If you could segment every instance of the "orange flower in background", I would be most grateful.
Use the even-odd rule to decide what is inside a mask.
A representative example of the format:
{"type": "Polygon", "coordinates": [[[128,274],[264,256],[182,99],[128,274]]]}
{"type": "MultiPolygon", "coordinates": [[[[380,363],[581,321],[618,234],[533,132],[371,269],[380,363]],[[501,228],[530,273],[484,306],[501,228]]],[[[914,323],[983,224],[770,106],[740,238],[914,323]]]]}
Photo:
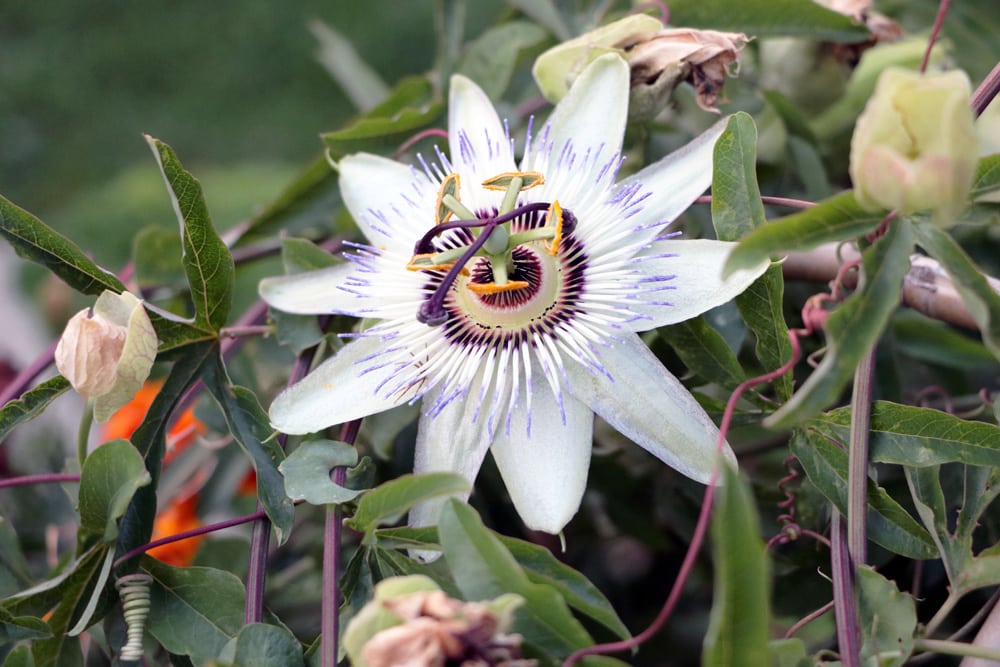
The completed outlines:
{"type": "MultiPolygon", "coordinates": [[[[142,422],[152,403],[162,386],[162,381],[156,380],[146,382],[133,399],[114,414],[101,431],[101,441],[117,439],[130,439],[142,422]]],[[[194,440],[194,436],[206,433],[206,426],[196,418],[192,407],[183,412],[170,429],[167,435],[167,451],[164,462],[168,462],[194,440]]]]}
{"type": "MultiPolygon", "coordinates": [[[[154,521],[152,541],[156,540],[200,527],[202,523],[197,515],[198,493],[172,501],[168,507],[158,513],[154,521]]],[[[202,535],[159,546],[149,550],[147,554],[167,564],[177,566],[187,566],[191,564],[204,536],[202,535]]]]}

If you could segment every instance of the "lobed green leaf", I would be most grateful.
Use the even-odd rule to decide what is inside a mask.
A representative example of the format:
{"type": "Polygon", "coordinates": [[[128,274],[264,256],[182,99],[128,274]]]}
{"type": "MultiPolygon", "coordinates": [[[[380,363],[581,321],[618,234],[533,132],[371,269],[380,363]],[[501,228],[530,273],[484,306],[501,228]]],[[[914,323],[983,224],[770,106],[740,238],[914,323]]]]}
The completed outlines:
{"type": "Polygon", "coordinates": [[[657,334],[669,344],[688,369],[707,381],[718,384],[725,389],[733,389],[747,378],[734,353],[720,333],[706,322],[702,315],[679,323],[658,329],[657,334]]]}
{"type": "MultiPolygon", "coordinates": [[[[872,462],[900,464],[914,467],[931,466],[954,462],[986,466],[1000,466],[1000,427],[990,423],[970,421],[934,409],[903,405],[887,401],[876,401],[872,407],[870,427],[869,457],[872,462]]],[[[850,409],[845,407],[831,411],[809,422],[808,427],[841,441],[849,441],[850,409]]]]}
{"type": "Polygon", "coordinates": [[[20,424],[32,420],[44,411],[50,403],[70,388],[68,380],[61,376],[56,376],[41,383],[32,389],[22,394],[20,398],[10,401],[0,409],[0,443],[4,440],[11,430],[20,424]]]}
{"type": "Polygon", "coordinates": [[[152,150],[165,181],[181,230],[184,266],[190,288],[195,311],[194,325],[216,332],[226,323],[232,303],[235,269],[232,256],[212,225],[199,182],[189,172],[185,171],[173,151],[167,144],[147,135],[146,140],[152,150]]]}
{"type": "Polygon", "coordinates": [[[243,627],[221,652],[219,657],[219,661],[241,667],[302,667],[304,663],[302,646],[288,630],[282,627],[261,623],[252,623],[243,627]]]}
{"type": "Polygon", "coordinates": [[[89,546],[90,540],[95,538],[106,543],[114,543],[118,536],[117,520],[123,516],[135,493],[139,488],[150,484],[151,477],[138,450],[127,440],[117,439],[101,445],[85,459],[82,470],[79,490],[80,534],[78,538],[82,546],[89,546]]]}
{"type": "Polygon", "coordinates": [[[468,49],[459,64],[457,72],[466,76],[477,83],[490,99],[499,99],[509,85],[521,52],[537,45],[546,38],[546,31],[536,24],[528,21],[511,21],[489,29],[468,45],[468,49]]]}
{"type": "Polygon", "coordinates": [[[285,492],[293,500],[302,500],[315,505],[336,504],[348,502],[357,497],[363,491],[345,488],[333,482],[330,474],[335,467],[352,467],[358,463],[357,449],[344,442],[328,440],[310,440],[302,443],[277,467],[284,478],[285,492]]]}
{"type": "Polygon", "coordinates": [[[769,575],[765,548],[760,536],[760,527],[754,499],[749,487],[732,466],[726,465],[724,469],[725,484],[718,489],[719,503],[712,519],[713,557],[715,568],[714,598],[708,631],[705,638],[702,665],[706,667],[768,667],[772,661],[768,643],[770,622],[769,593],[769,575]]]}
{"type": "Polygon", "coordinates": [[[903,279],[909,268],[909,258],[913,245],[912,226],[905,220],[895,220],[885,235],[862,253],[864,281],[857,291],[829,315],[826,325],[827,350],[823,360],[793,397],[764,422],[770,428],[786,428],[810,418],[835,401],[852,378],[859,362],[864,355],[877,341],[899,303],[903,279]]]}
{"type": "MultiPolygon", "coordinates": [[[[869,479],[868,488],[869,504],[867,518],[870,539],[893,552],[913,559],[930,559],[938,556],[938,549],[930,534],[881,487],[869,479]]],[[[847,452],[819,433],[809,430],[795,429],[790,442],[791,451],[800,461],[809,479],[823,495],[844,513],[847,506],[847,452]]]]}
{"type": "Polygon", "coordinates": [[[818,40],[846,43],[865,42],[869,37],[869,32],[863,25],[855,22],[849,17],[805,0],[717,0],[707,3],[696,0],[674,0],[670,5],[670,20],[672,24],[693,27],[744,32],[758,37],[773,36],[800,36],[818,40]]]}
{"type": "Polygon", "coordinates": [[[76,290],[84,294],[98,296],[106,289],[120,294],[126,289],[123,283],[115,276],[92,261],[75,243],[52,229],[30,213],[0,196],[0,233],[11,245],[19,256],[43,266],[76,290]]]}
{"type": "Polygon", "coordinates": [[[856,238],[875,229],[885,216],[885,212],[870,212],[863,209],[855,202],[853,191],[846,191],[825,200],[812,207],[761,226],[742,239],[731,255],[724,269],[726,276],[736,270],[755,266],[765,259],[789,251],[806,251],[827,242],[842,241],[856,238]]]}
{"type": "MultiPolygon", "coordinates": [[[[756,153],[757,131],[751,116],[741,112],[733,115],[728,122],[726,129],[716,142],[713,156],[712,217],[718,238],[724,241],[737,241],[753,231],[764,226],[766,222],[756,174],[756,153]]],[[[783,312],[784,285],[780,267],[772,266],[767,272],[744,292],[734,299],[745,322],[756,338],[755,353],[766,371],[775,370],[791,358],[791,346],[783,312]]],[[[780,399],[786,401],[792,394],[792,379],[790,374],[786,374],[772,382],[780,399]]]]}
{"type": "Polygon", "coordinates": [[[861,654],[863,662],[871,658],[880,667],[899,667],[907,661],[913,649],[917,620],[914,600],[910,595],[900,592],[894,583],[888,580],[869,566],[860,566],[856,571],[859,619],[863,640],[861,654]]]}
{"type": "Polygon", "coordinates": [[[207,389],[221,410],[231,433],[239,445],[250,458],[257,476],[257,494],[262,506],[273,525],[279,544],[288,539],[294,518],[294,505],[285,492],[284,479],[277,468],[284,458],[284,453],[273,437],[274,433],[266,413],[260,405],[255,394],[247,388],[232,385],[227,376],[221,356],[216,356],[214,363],[208,364],[203,378],[207,389]]]}
{"type": "Polygon", "coordinates": [[[416,504],[422,501],[446,495],[468,493],[470,484],[463,476],[453,473],[429,473],[421,475],[404,475],[384,483],[366,492],[360,499],[354,516],[346,521],[346,525],[359,532],[366,533],[366,542],[368,542],[375,528],[380,525],[397,521],[416,504]]]}
{"type": "Polygon", "coordinates": [[[430,81],[423,77],[411,77],[401,80],[387,98],[372,110],[360,116],[343,129],[320,135],[331,154],[336,160],[348,153],[364,150],[373,150],[398,144],[409,135],[434,122],[442,114],[443,106],[435,97],[430,81]]]}
{"type": "Polygon", "coordinates": [[[148,631],[171,653],[189,656],[195,664],[201,665],[216,658],[231,639],[242,629],[246,594],[243,584],[238,577],[226,571],[203,567],[174,567],[145,556],[141,565],[153,578],[150,594],[150,612],[147,624],[148,631]]]}
{"type": "Polygon", "coordinates": [[[1000,295],[995,287],[975,264],[958,243],[950,235],[928,222],[915,225],[917,241],[928,253],[938,260],[951,277],[958,292],[979,327],[984,343],[999,360],[1000,358],[1000,295]]]}
{"type": "Polygon", "coordinates": [[[994,154],[983,158],[978,162],[972,188],[969,195],[971,200],[987,195],[1000,189],[1000,154],[994,154]]]}

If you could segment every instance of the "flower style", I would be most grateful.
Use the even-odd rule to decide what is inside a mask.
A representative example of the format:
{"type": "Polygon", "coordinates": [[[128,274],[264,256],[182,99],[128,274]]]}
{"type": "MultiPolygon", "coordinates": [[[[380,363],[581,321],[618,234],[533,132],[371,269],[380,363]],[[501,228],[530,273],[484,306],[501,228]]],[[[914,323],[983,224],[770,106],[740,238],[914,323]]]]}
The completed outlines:
{"type": "MultiPolygon", "coordinates": [[[[459,75],[451,83],[449,118],[450,157],[437,152],[437,163],[415,168],[369,154],[346,156],[338,164],[343,199],[370,243],[347,256],[347,263],[319,271],[264,280],[260,292],[271,306],[294,314],[339,313],[378,320],[305,378],[279,395],[269,409],[273,426],[286,433],[308,433],[422,398],[414,472],[453,471],[473,480],[487,451],[491,450],[518,513],[529,528],[558,533],[578,509],[585,487],[591,451],[594,412],[667,464],[704,483],[714,465],[717,428],[681,383],[662,366],[635,333],[685,320],[732,299],[766,269],[767,262],[722,280],[721,268],[733,244],[704,240],[681,241],[660,233],[710,185],[713,145],[723,128],[721,123],[670,156],[615,184],[627,114],[629,68],[618,55],[606,55],[589,65],[537,135],[529,134],[521,165],[516,167],[513,142],[483,91],[459,75]]],[[[410,512],[413,525],[434,524],[440,505],[426,504],[410,512]]]]}

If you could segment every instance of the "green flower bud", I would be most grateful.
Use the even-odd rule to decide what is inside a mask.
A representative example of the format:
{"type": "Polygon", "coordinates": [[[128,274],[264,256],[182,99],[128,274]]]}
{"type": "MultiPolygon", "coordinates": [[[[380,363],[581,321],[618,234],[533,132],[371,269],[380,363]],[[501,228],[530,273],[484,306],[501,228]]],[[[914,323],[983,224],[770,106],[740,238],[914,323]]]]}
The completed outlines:
{"type": "Polygon", "coordinates": [[[879,77],[874,93],[857,122],[852,140],[850,160],[850,171],[858,203],[868,209],[894,209],[904,214],[931,209],[938,225],[950,226],[965,207],[975,172],[978,149],[973,115],[969,104],[971,87],[966,75],[959,71],[922,75],[913,71],[890,67],[879,77]]]}
{"type": "Polygon", "coordinates": [[[97,421],[104,422],[121,407],[131,400],[149,375],[156,354],[157,342],[155,331],[141,301],[128,292],[118,294],[106,290],[99,297],[93,308],[80,311],[68,323],[55,351],[55,363],[60,372],[83,397],[95,399],[94,414],[97,421]]]}

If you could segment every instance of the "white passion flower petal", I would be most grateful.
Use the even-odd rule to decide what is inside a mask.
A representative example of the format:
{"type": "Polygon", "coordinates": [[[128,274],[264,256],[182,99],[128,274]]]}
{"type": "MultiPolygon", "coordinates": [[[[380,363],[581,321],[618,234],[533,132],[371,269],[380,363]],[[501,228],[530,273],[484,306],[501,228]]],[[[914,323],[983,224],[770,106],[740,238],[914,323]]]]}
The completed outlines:
{"type": "Polygon", "coordinates": [[[414,219],[421,220],[433,209],[438,187],[423,171],[390,159],[366,153],[345,156],[336,164],[339,172],[339,187],[346,206],[353,215],[359,228],[373,247],[412,253],[414,219]]]}
{"type": "Polygon", "coordinates": [[[269,306],[288,313],[307,315],[340,313],[363,318],[369,305],[363,296],[344,288],[352,273],[357,270],[353,264],[345,263],[322,269],[297,274],[267,278],[262,280],[258,287],[259,294],[269,306]]]}
{"type": "Polygon", "coordinates": [[[385,411],[419,396],[416,388],[386,393],[397,365],[384,353],[390,346],[379,338],[373,336],[359,338],[347,344],[332,358],[324,362],[302,380],[280,393],[270,407],[269,416],[273,427],[282,433],[295,434],[313,433],[329,427],[385,411]]]}
{"type": "Polygon", "coordinates": [[[618,183],[615,188],[617,195],[631,199],[641,198],[642,209],[628,221],[634,225],[633,238],[636,242],[651,241],[661,232],[663,228],[679,216],[708,188],[712,181],[713,157],[715,143],[726,127],[729,118],[724,118],[687,144],[618,183]]]}
{"type": "Polygon", "coordinates": [[[595,190],[600,194],[610,186],[616,173],[627,119],[628,95],[620,92],[629,88],[629,67],[618,54],[608,54],[598,58],[580,75],[567,95],[557,105],[546,124],[532,141],[525,154],[524,169],[545,171],[547,185],[545,190],[561,201],[573,199],[573,190],[584,189],[587,194],[595,190]],[[605,186],[597,189],[598,181],[605,186]]]}
{"type": "MultiPolygon", "coordinates": [[[[427,393],[423,400],[424,409],[420,417],[414,457],[414,474],[422,474],[432,472],[453,472],[461,474],[473,484],[491,442],[485,427],[485,419],[476,419],[477,402],[470,400],[451,400],[438,413],[429,413],[427,409],[437,404],[442,398],[444,387],[438,386],[427,393]]],[[[424,502],[414,507],[409,514],[409,524],[418,527],[436,524],[445,499],[441,498],[424,502]]],[[[478,395],[482,374],[473,382],[470,391],[478,395]]]]}
{"type": "MultiPolygon", "coordinates": [[[[456,171],[462,179],[460,197],[475,209],[493,203],[474,196],[477,192],[485,194],[481,188],[482,182],[492,177],[515,169],[512,141],[486,94],[475,84],[464,76],[456,75],[451,78],[449,97],[449,133],[450,159],[443,166],[449,171],[456,171]]],[[[496,199],[495,193],[490,193],[489,200],[496,199]]]]}
{"type": "Polygon", "coordinates": [[[534,372],[529,406],[524,385],[520,391],[520,396],[511,413],[508,426],[499,428],[491,451],[516,510],[527,528],[555,534],[560,532],[578,510],[585,490],[592,448],[593,413],[584,403],[565,393],[558,401],[540,372],[534,372]]]}
{"type": "MultiPolygon", "coordinates": [[[[691,394],[660,362],[635,334],[624,334],[620,343],[601,350],[601,358],[609,377],[574,363],[566,364],[570,392],[621,433],[676,470],[701,483],[707,483],[716,460],[716,446],[719,430],[691,394]]],[[[724,450],[726,458],[735,464],[735,456],[727,443],[724,450]]]]}
{"type": "Polygon", "coordinates": [[[764,260],[754,267],[737,271],[723,280],[722,269],[736,243],[704,239],[692,240],[667,239],[654,242],[631,262],[640,275],[641,290],[636,294],[636,300],[629,303],[629,309],[641,317],[625,325],[633,331],[643,331],[684,321],[730,301],[744,291],[765,272],[770,264],[769,260],[764,260]]]}

